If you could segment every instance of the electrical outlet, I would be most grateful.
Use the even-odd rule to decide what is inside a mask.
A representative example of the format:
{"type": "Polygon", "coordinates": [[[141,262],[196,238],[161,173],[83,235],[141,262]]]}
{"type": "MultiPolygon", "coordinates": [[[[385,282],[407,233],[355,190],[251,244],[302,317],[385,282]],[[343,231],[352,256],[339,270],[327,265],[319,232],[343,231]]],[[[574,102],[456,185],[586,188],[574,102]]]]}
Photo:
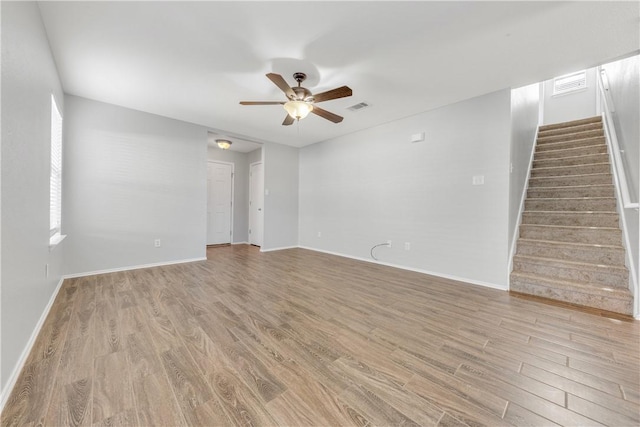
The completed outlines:
{"type": "Polygon", "coordinates": [[[49,276],[49,265],[47,264],[45,264],[45,278],[48,278],[49,276]]]}
{"type": "Polygon", "coordinates": [[[322,232],[320,231],[317,232],[317,237],[320,238],[322,237],[322,232]]]}
{"type": "Polygon", "coordinates": [[[155,239],[154,242],[154,246],[157,248],[161,247],[161,239],[155,239]]]}
{"type": "Polygon", "coordinates": [[[484,175],[480,175],[476,176],[473,176],[472,181],[472,185],[484,185],[484,175]]]}
{"type": "Polygon", "coordinates": [[[405,251],[409,251],[410,249],[410,244],[411,246],[410,242],[405,242],[404,247],[405,251]]]}
{"type": "Polygon", "coordinates": [[[390,248],[392,248],[392,242],[391,240],[387,240],[387,246],[390,248]]]}

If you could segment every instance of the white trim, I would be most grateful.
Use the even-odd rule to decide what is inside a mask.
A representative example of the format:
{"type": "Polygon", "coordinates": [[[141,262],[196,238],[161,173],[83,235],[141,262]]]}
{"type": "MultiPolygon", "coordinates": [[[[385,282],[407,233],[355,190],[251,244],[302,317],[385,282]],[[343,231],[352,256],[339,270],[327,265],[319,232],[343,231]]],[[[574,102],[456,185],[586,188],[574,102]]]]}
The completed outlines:
{"type": "Polygon", "coordinates": [[[51,251],[67,237],[67,235],[63,235],[59,233],[57,233],[49,239],[49,250],[51,251]]]}
{"type": "Polygon", "coordinates": [[[404,266],[391,263],[382,262],[360,257],[348,255],[336,252],[323,250],[315,248],[303,246],[298,246],[298,248],[309,250],[352,259],[386,266],[433,276],[439,277],[461,282],[468,284],[481,286],[503,291],[508,291],[508,287],[487,282],[480,281],[452,275],[404,266]]]}
{"type": "Polygon", "coordinates": [[[205,257],[201,257],[199,258],[186,259],[180,260],[176,260],[165,262],[154,263],[138,265],[123,267],[108,269],[85,272],[79,273],[68,274],[63,276],[64,279],[71,278],[75,278],[88,276],[133,270],[140,269],[164,266],[178,264],[202,261],[206,261],[208,259],[205,257]]]}
{"type": "Polygon", "coordinates": [[[517,219],[510,249],[510,253],[508,263],[508,285],[507,289],[510,289],[510,273],[512,272],[513,264],[513,258],[515,255],[517,243],[519,236],[519,229],[521,225],[525,202],[528,190],[528,185],[531,173],[537,142],[539,127],[536,130],[534,137],[534,142],[532,148],[526,177],[525,184],[521,198],[517,219]]]}
{"type": "Polygon", "coordinates": [[[48,315],[58,294],[65,279],[65,277],[61,277],[56,287],[42,313],[34,329],[15,366],[0,395],[0,412],[2,412],[23,368],[48,315]]]}
{"type": "Polygon", "coordinates": [[[232,242],[231,245],[240,245],[245,244],[243,245],[248,245],[250,244],[246,241],[242,242],[232,242]]]}
{"type": "Polygon", "coordinates": [[[296,245],[292,246],[280,247],[265,249],[261,247],[260,252],[269,252],[283,250],[289,249],[302,248],[299,246],[296,245]]]}

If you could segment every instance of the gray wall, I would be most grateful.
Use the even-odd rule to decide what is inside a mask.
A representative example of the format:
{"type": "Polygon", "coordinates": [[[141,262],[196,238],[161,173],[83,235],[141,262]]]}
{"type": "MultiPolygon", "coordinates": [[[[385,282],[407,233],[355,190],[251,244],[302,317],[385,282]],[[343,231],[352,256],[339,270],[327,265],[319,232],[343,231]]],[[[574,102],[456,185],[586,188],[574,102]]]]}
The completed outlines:
{"type": "MultiPolygon", "coordinates": [[[[49,190],[51,93],[55,97],[65,119],[64,102],[61,86],[37,5],[33,2],[2,2],[1,26],[2,48],[1,83],[2,87],[1,112],[1,222],[2,237],[1,244],[2,261],[0,278],[2,287],[1,312],[1,329],[2,339],[0,383],[4,392],[9,379],[61,277],[62,253],[66,240],[49,252],[49,190]],[[49,278],[45,277],[45,264],[49,264],[49,278]]],[[[61,227],[66,232],[66,222],[61,227]]]]}
{"type": "Polygon", "coordinates": [[[380,261],[506,289],[508,285],[509,163],[510,139],[510,90],[503,90],[303,148],[300,153],[300,242],[302,246],[351,256],[370,259],[370,247],[392,239],[393,248],[380,247],[376,252],[380,261]],[[426,141],[412,144],[409,136],[419,132],[426,132],[426,141]],[[472,186],[473,175],[484,175],[485,185],[472,186]],[[404,250],[404,242],[410,242],[410,251],[404,250]]]}
{"type": "Polygon", "coordinates": [[[556,123],[596,116],[596,93],[597,89],[595,68],[590,68],[586,74],[587,87],[586,89],[559,95],[553,96],[553,79],[544,82],[544,105],[543,124],[549,124],[556,123]]]}
{"type": "Polygon", "coordinates": [[[294,246],[298,246],[298,212],[299,148],[270,143],[263,146],[264,174],[264,183],[265,193],[264,202],[263,251],[294,246]]]}
{"type": "Polygon", "coordinates": [[[206,257],[206,184],[207,132],[206,128],[179,121],[73,96],[66,96],[67,121],[64,188],[66,197],[63,203],[66,233],[65,274],[74,274],[157,263],[166,263],[206,257]],[[162,247],[155,248],[153,239],[161,239],[162,247]]]}
{"type": "Polygon", "coordinates": [[[262,161],[262,148],[255,150],[248,153],[247,152],[248,158],[248,160],[249,164],[258,162],[262,161]]]}
{"type": "Polygon", "coordinates": [[[244,243],[248,242],[248,212],[249,190],[249,153],[244,153],[226,150],[222,150],[216,147],[208,146],[208,160],[217,160],[234,164],[234,198],[233,221],[233,230],[232,243],[244,243]]]}
{"type": "Polygon", "coordinates": [[[516,227],[519,220],[520,206],[523,195],[527,188],[528,172],[532,153],[535,146],[535,137],[538,125],[540,100],[540,95],[539,83],[511,90],[511,148],[510,152],[511,164],[509,210],[509,244],[512,245],[514,236],[517,232],[516,227]]]}

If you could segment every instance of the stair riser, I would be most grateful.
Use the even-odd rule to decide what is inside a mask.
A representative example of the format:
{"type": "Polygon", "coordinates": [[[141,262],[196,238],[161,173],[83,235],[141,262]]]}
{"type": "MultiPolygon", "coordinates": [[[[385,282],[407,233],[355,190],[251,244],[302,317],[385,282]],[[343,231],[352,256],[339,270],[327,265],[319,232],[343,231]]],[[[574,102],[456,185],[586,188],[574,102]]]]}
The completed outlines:
{"type": "Polygon", "coordinates": [[[510,290],[527,294],[571,303],[629,315],[633,315],[632,298],[621,299],[617,299],[584,293],[575,292],[574,290],[568,290],[551,288],[517,278],[512,278],[510,286],[510,290]]]}
{"type": "Polygon", "coordinates": [[[567,199],[557,198],[555,199],[529,199],[525,200],[525,211],[587,211],[610,212],[616,212],[616,204],[615,199],[587,199],[567,199]]]}
{"type": "Polygon", "coordinates": [[[623,269],[580,269],[563,267],[559,266],[545,265],[541,263],[533,263],[514,259],[513,266],[514,271],[556,279],[574,281],[582,283],[590,283],[602,286],[609,286],[624,289],[628,289],[628,271],[623,269]]]}
{"type": "Polygon", "coordinates": [[[596,155],[579,156],[551,159],[534,160],[533,164],[533,168],[559,167],[568,166],[583,165],[605,163],[609,161],[608,154],[594,154],[596,155]]]}
{"type": "Polygon", "coordinates": [[[545,130],[539,131],[538,137],[544,137],[555,136],[587,131],[598,130],[602,130],[603,126],[601,122],[596,123],[591,123],[582,125],[566,127],[559,128],[555,129],[545,130]]]}
{"type": "Polygon", "coordinates": [[[560,242],[612,245],[620,245],[622,241],[620,229],[575,228],[548,227],[536,225],[531,225],[525,224],[520,226],[520,237],[528,239],[553,241],[560,242]]]}
{"type": "Polygon", "coordinates": [[[612,185],[607,185],[605,186],[587,186],[583,187],[551,188],[533,188],[528,190],[527,195],[528,198],[567,198],[590,197],[615,197],[614,189],[612,185]]]}
{"type": "Polygon", "coordinates": [[[529,188],[563,187],[568,186],[595,185],[612,184],[613,180],[610,172],[605,174],[579,176],[571,176],[549,177],[532,177],[529,181],[529,188]]]}
{"type": "Polygon", "coordinates": [[[545,132],[549,130],[564,128],[578,126],[586,124],[597,123],[602,123],[602,120],[600,116],[596,116],[588,118],[581,119],[568,122],[557,123],[544,125],[539,128],[540,132],[545,132]]]}
{"type": "Polygon", "coordinates": [[[541,151],[537,151],[534,157],[534,160],[540,160],[562,158],[568,157],[592,155],[603,154],[607,154],[607,146],[603,143],[601,144],[575,148],[554,150],[541,151]]]}
{"type": "Polygon", "coordinates": [[[563,135],[553,136],[538,136],[537,143],[540,144],[569,141],[588,138],[599,137],[603,136],[603,132],[600,128],[600,130],[596,130],[581,132],[572,133],[563,135]]]}
{"type": "Polygon", "coordinates": [[[575,213],[571,214],[547,212],[523,212],[522,224],[545,225],[573,226],[592,227],[606,227],[615,228],[619,227],[619,219],[617,214],[588,213],[575,213]]]}
{"type": "Polygon", "coordinates": [[[610,166],[607,162],[602,164],[583,165],[566,167],[544,168],[533,168],[531,171],[531,177],[540,177],[545,176],[549,177],[554,176],[581,175],[587,174],[610,173],[610,166]]]}
{"type": "Polygon", "coordinates": [[[553,244],[549,244],[542,242],[535,242],[519,241],[517,244],[517,254],[522,255],[544,257],[567,261],[582,262],[610,265],[624,265],[624,251],[621,247],[615,248],[608,248],[588,246],[581,247],[577,247],[573,245],[553,244]]]}
{"type": "Polygon", "coordinates": [[[536,154],[548,151],[553,151],[569,149],[578,148],[582,148],[591,146],[596,145],[602,145],[606,147],[605,139],[603,137],[599,138],[589,138],[587,139],[545,144],[536,145],[536,154]]]}

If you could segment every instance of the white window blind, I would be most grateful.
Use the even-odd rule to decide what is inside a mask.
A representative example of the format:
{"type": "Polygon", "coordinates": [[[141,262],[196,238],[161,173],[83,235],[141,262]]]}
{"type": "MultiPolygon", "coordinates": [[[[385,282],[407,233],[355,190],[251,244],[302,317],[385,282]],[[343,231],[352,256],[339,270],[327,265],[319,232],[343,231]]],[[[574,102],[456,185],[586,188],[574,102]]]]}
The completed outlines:
{"type": "Polygon", "coordinates": [[[54,98],[52,94],[51,99],[51,132],[50,187],[50,238],[61,233],[61,212],[62,190],[62,130],[63,120],[54,98]]]}
{"type": "Polygon", "coordinates": [[[586,88],[586,70],[558,77],[554,78],[553,95],[563,94],[569,92],[586,88]]]}

